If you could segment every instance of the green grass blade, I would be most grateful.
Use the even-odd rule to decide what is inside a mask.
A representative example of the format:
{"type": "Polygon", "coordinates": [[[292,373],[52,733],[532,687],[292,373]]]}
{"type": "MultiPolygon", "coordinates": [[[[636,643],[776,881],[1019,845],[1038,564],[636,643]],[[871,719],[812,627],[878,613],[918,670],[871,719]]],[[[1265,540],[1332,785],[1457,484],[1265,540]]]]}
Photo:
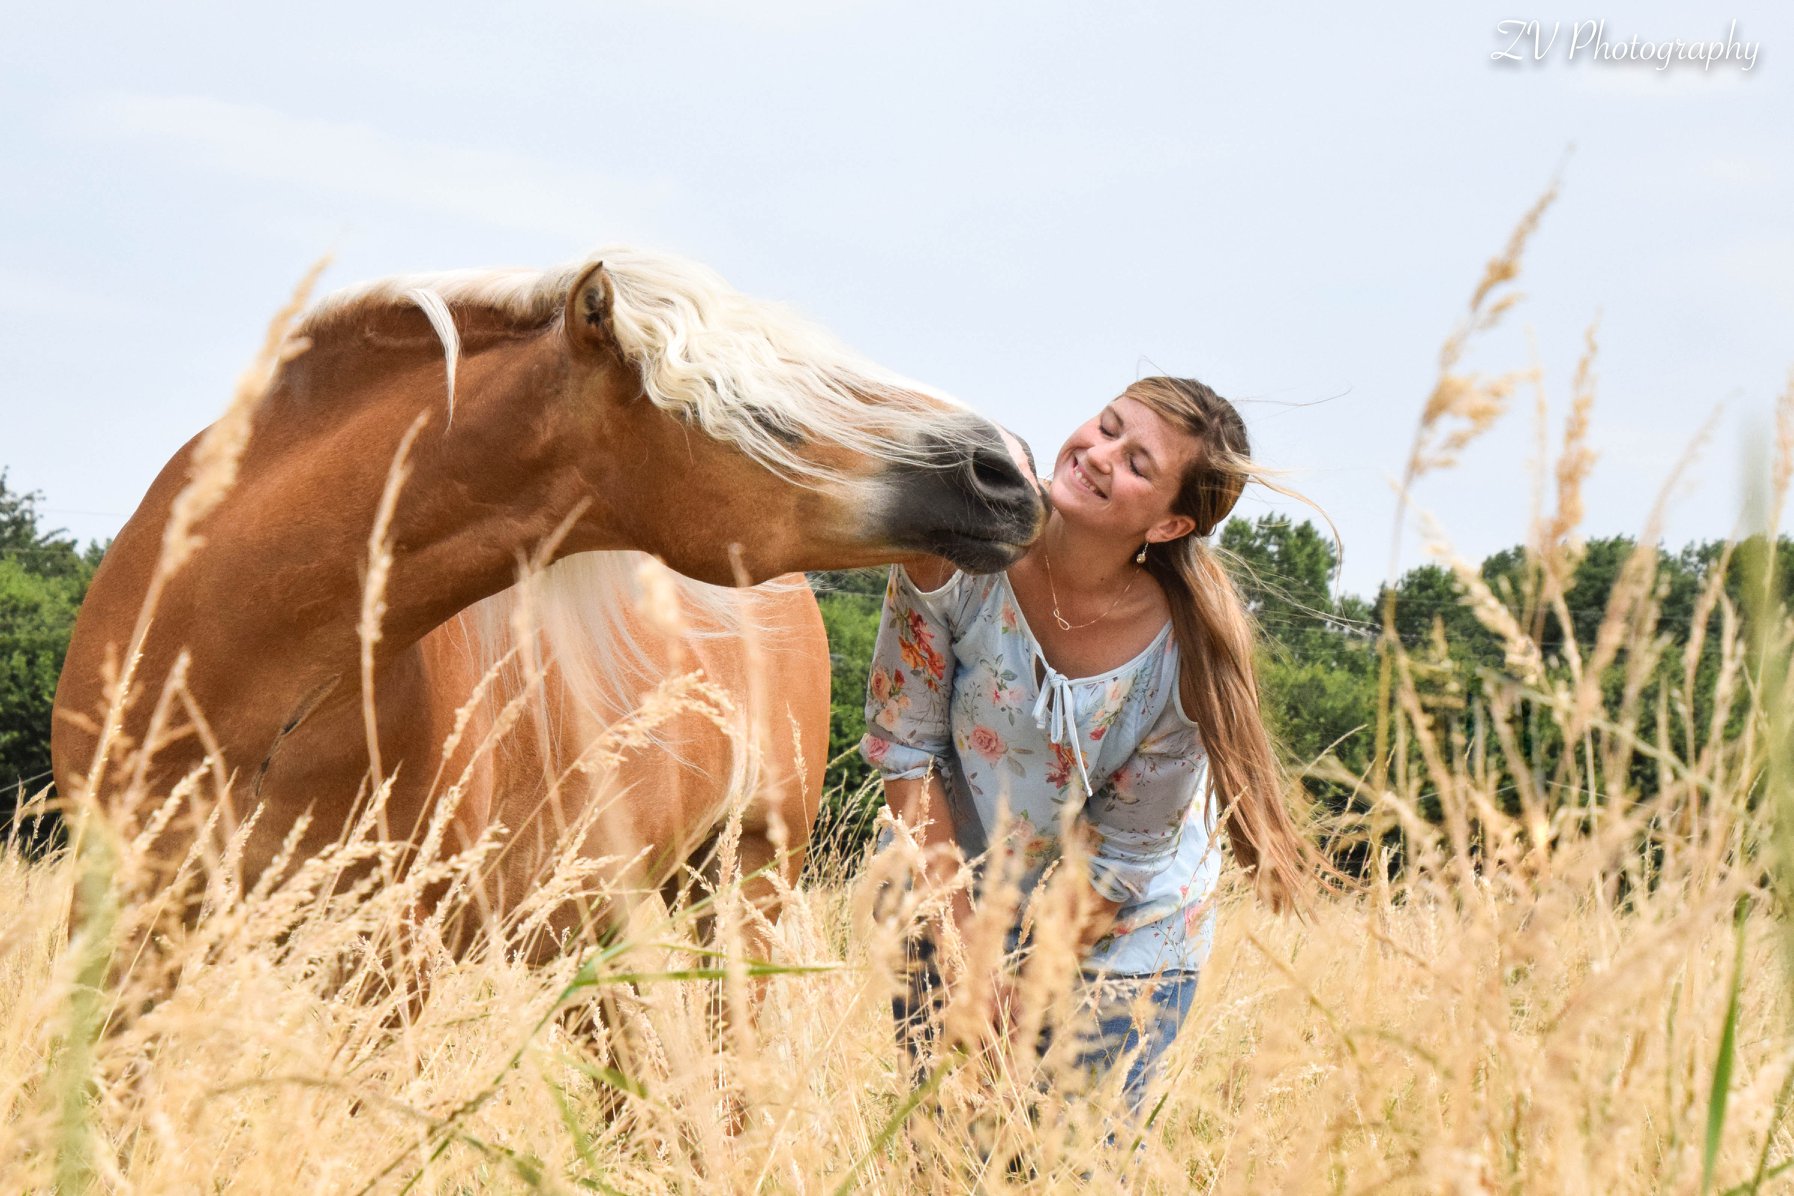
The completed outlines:
{"type": "Polygon", "coordinates": [[[1739,895],[1735,910],[1736,951],[1727,1009],[1709,1099],[1706,1138],[1704,1146],[1701,1190],[1703,1195],[1710,1192],[1726,1116],[1728,1095],[1735,1055],[1740,991],[1743,973],[1749,900],[1748,895],[1739,895]]]}
{"type": "Polygon", "coordinates": [[[106,839],[98,834],[84,838],[78,850],[76,916],[68,947],[78,962],[67,1002],[67,1020],[50,1058],[48,1091],[55,1106],[55,1182],[57,1192],[82,1192],[98,1185],[93,1160],[97,1130],[94,1124],[97,1101],[94,1054],[104,1021],[104,993],[118,911],[110,880],[116,864],[106,839]]]}
{"type": "Polygon", "coordinates": [[[1725,1190],[1720,1196],[1757,1196],[1763,1182],[1794,1168],[1794,1159],[1788,1159],[1754,1176],[1752,1180],[1725,1190]]]}
{"type": "Polygon", "coordinates": [[[1730,1191],[1748,1191],[1753,1194],[1757,1192],[1764,1180],[1786,1168],[1793,1160],[1784,1162],[1771,1171],[1768,1162],[1776,1133],[1794,1097],[1794,1068],[1790,1068],[1778,1093],[1769,1124],[1764,1133],[1764,1138],[1753,1180],[1730,1191]]]}
{"type": "Polygon", "coordinates": [[[833,1190],[835,1196],[845,1196],[854,1189],[856,1178],[863,1167],[892,1140],[903,1124],[920,1104],[932,1094],[947,1077],[971,1056],[963,1047],[955,1047],[936,1067],[924,1083],[916,1087],[897,1108],[866,1149],[852,1164],[840,1182],[833,1190]]]}

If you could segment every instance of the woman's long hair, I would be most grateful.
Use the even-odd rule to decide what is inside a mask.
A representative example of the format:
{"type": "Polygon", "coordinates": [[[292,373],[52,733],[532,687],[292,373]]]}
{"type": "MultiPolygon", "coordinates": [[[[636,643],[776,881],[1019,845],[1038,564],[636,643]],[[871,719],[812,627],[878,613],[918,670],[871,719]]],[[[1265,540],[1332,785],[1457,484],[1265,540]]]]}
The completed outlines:
{"type": "Polygon", "coordinates": [[[1248,479],[1263,472],[1251,462],[1247,428],[1234,406],[1205,384],[1191,379],[1152,377],[1134,383],[1126,393],[1198,439],[1201,446],[1185,474],[1172,511],[1195,521],[1197,534],[1149,546],[1146,567],[1167,594],[1180,655],[1180,692],[1185,711],[1195,723],[1208,754],[1209,772],[1235,859],[1252,875],[1257,892],[1274,910],[1305,909],[1320,872],[1344,879],[1315,846],[1289,805],[1292,790],[1263,719],[1254,657],[1258,628],[1232,578],[1206,540],[1231,512],[1248,479]]]}

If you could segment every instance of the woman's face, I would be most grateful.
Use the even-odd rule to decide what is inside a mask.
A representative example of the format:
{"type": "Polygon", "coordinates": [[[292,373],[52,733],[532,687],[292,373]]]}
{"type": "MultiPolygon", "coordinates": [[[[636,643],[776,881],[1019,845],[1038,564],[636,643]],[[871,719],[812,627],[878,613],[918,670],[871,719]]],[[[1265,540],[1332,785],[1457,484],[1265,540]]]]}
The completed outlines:
{"type": "Polygon", "coordinates": [[[1118,536],[1136,540],[1169,539],[1190,530],[1188,519],[1171,512],[1182,479],[1200,445],[1196,437],[1172,424],[1147,405],[1123,393],[1070,435],[1056,458],[1049,494],[1055,507],[1068,521],[1112,531],[1118,536]]]}

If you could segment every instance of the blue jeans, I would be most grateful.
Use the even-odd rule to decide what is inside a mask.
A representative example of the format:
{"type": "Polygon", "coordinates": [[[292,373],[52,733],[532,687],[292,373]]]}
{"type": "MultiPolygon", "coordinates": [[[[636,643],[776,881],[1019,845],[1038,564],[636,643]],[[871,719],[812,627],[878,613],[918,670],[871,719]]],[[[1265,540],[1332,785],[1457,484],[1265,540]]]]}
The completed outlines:
{"type": "MultiPolygon", "coordinates": [[[[1082,976],[1082,997],[1095,1014],[1092,1039],[1078,1057],[1076,1065],[1093,1083],[1108,1073],[1120,1060],[1137,1050],[1122,1084],[1130,1111],[1137,1117],[1142,1110],[1149,1083],[1156,1074],[1163,1055],[1176,1036],[1193,1003],[1199,976],[1198,971],[1175,971],[1152,976],[1082,976]],[[1136,1007],[1143,990],[1151,1002],[1140,1012],[1136,1007]]],[[[926,1056],[937,1035],[945,994],[932,940],[923,936],[912,944],[906,982],[891,1001],[898,1037],[910,1065],[913,1084],[920,1085],[927,1076],[926,1056]]],[[[1051,1029],[1044,1029],[1036,1051],[1043,1054],[1051,1043],[1051,1029]]]]}

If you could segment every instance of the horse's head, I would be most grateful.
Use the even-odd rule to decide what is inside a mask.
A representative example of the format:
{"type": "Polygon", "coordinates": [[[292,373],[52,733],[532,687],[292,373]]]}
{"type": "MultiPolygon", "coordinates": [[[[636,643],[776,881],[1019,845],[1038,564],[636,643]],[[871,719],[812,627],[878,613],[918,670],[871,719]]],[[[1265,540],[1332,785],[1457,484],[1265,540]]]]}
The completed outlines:
{"type": "Polygon", "coordinates": [[[596,517],[627,546],[656,554],[687,576],[716,583],[756,582],[794,570],[848,567],[938,555],[971,572],[995,572],[1019,558],[1044,526],[1043,496],[1020,442],[957,403],[879,370],[779,307],[740,296],[709,271],[685,260],[614,249],[564,278],[559,333],[567,371],[564,396],[579,434],[596,517]]]}

